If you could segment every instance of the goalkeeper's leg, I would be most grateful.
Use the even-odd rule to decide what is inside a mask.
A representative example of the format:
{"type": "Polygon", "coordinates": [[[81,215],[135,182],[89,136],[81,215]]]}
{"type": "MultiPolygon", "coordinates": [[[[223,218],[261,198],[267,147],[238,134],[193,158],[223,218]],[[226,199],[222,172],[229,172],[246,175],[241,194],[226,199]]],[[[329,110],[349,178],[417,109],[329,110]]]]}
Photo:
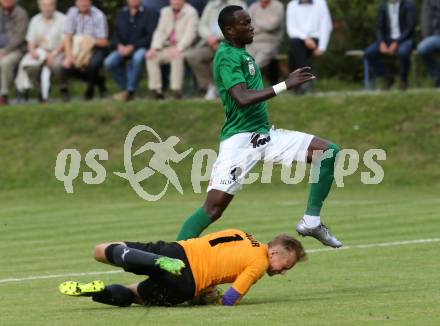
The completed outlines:
{"type": "Polygon", "coordinates": [[[60,284],[59,289],[62,294],[78,297],[83,296],[91,297],[93,301],[114,306],[127,307],[131,305],[132,303],[143,304],[143,302],[139,296],[137,291],[138,283],[127,287],[122,285],[116,284],[105,286],[102,281],[95,281],[88,283],[81,283],[73,281],[68,281],[60,284]]]}
{"type": "Polygon", "coordinates": [[[152,276],[161,271],[165,271],[174,275],[180,275],[180,270],[186,266],[181,260],[160,255],[150,252],[137,249],[130,246],[130,243],[111,243],[109,244],[101,244],[96,246],[94,254],[96,260],[105,263],[121,267],[126,271],[141,275],[147,275],[152,276]]]}

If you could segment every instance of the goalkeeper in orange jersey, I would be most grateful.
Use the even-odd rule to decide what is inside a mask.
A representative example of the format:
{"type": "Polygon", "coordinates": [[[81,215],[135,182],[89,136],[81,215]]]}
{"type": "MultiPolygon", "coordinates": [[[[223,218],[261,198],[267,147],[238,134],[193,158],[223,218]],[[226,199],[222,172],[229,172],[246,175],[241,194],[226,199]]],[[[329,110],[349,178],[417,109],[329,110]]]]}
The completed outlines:
{"type": "Polygon", "coordinates": [[[266,273],[270,276],[283,274],[298,262],[305,260],[306,254],[303,247],[299,241],[289,235],[280,235],[276,237],[267,244],[261,243],[248,234],[240,230],[232,229],[209,234],[205,236],[184,241],[147,243],[123,242],[100,244],[95,247],[94,256],[97,261],[121,267],[127,272],[149,276],[145,281],[128,286],[124,286],[116,284],[107,286],[100,280],[85,284],[70,281],[62,283],[59,288],[62,294],[74,296],[90,296],[94,301],[111,305],[125,307],[135,303],[148,306],[156,305],[163,306],[176,305],[193,299],[217,284],[232,283],[231,287],[222,296],[218,296],[215,301],[224,305],[235,305],[246,294],[252,285],[256,282],[266,273]]]}

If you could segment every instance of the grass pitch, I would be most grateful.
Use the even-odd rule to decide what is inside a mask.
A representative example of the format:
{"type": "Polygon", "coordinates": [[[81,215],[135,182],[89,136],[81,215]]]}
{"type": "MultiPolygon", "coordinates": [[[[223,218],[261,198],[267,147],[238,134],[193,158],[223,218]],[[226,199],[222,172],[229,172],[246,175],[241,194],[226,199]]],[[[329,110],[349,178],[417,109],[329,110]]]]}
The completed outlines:
{"type": "MultiPolygon", "coordinates": [[[[301,130],[333,140],[344,148],[354,148],[362,152],[370,148],[384,148],[388,159],[383,163],[385,178],[381,185],[362,187],[358,173],[348,178],[344,189],[333,189],[323,211],[324,220],[349,249],[311,253],[307,262],[298,265],[284,277],[262,278],[237,307],[116,308],[95,303],[86,298],[69,298],[58,293],[58,284],[66,280],[88,281],[98,279],[111,283],[129,284],[140,280],[138,276],[122,273],[107,273],[118,269],[96,263],[91,256],[95,243],[120,240],[149,241],[174,239],[183,220],[202,204],[206,194],[191,194],[188,177],[191,161],[184,161],[175,168],[186,192],[182,197],[171,190],[160,202],[148,203],[138,198],[126,182],[110,173],[123,170],[122,145],[128,130],[139,123],[151,126],[164,138],[175,134],[182,139],[177,149],[182,152],[190,147],[218,149],[218,132],[224,119],[220,103],[200,101],[165,102],[137,101],[124,105],[108,101],[88,104],[74,102],[68,105],[16,106],[0,109],[0,325],[254,325],[440,325],[439,229],[440,125],[440,93],[432,91],[357,96],[303,97],[280,96],[269,103],[271,122],[282,128],[301,130]],[[103,185],[85,186],[79,178],[74,181],[75,194],[69,196],[54,176],[55,159],[59,151],[66,148],[77,148],[83,157],[90,148],[103,148],[109,151],[109,160],[103,164],[107,170],[108,178],[103,185]],[[400,242],[432,238],[432,242],[405,244],[400,242]],[[98,273],[69,277],[64,274],[98,273]]],[[[267,241],[280,232],[293,233],[295,224],[304,211],[307,193],[306,185],[287,186],[279,182],[269,185],[254,184],[239,193],[222,218],[209,228],[207,232],[228,228],[239,228],[254,234],[261,241],[267,241]]],[[[305,249],[323,249],[321,245],[313,239],[304,239],[305,249]]]]}
{"type": "MultiPolygon", "coordinates": [[[[97,304],[86,298],[69,298],[58,293],[57,286],[61,282],[69,279],[83,281],[100,279],[109,284],[116,283],[128,284],[140,280],[138,276],[125,273],[64,277],[18,281],[5,281],[5,279],[59,274],[101,272],[117,269],[94,262],[91,252],[95,243],[114,240],[173,240],[184,217],[202,203],[204,195],[171,195],[156,203],[146,203],[134,196],[128,187],[97,192],[86,192],[73,196],[54,191],[2,191],[1,196],[5,200],[0,209],[0,249],[1,255],[0,284],[0,320],[2,325],[144,325],[223,325],[231,323],[238,325],[353,325],[357,324],[436,325],[440,323],[438,304],[440,298],[439,259],[440,242],[394,246],[350,249],[311,253],[307,262],[299,264],[285,276],[265,277],[251,289],[240,305],[232,308],[218,307],[201,307],[147,308],[136,306],[129,308],[118,308],[97,304]]],[[[326,221],[345,245],[370,244],[440,237],[437,218],[440,200],[432,189],[416,188],[394,190],[368,187],[353,189],[334,189],[324,213],[326,221]]],[[[238,195],[221,220],[211,226],[209,232],[232,227],[252,232],[262,242],[279,233],[293,231],[297,219],[303,212],[306,195],[305,187],[260,185],[252,186],[238,195]]],[[[305,239],[304,243],[307,249],[324,248],[312,239],[305,239]]]]}

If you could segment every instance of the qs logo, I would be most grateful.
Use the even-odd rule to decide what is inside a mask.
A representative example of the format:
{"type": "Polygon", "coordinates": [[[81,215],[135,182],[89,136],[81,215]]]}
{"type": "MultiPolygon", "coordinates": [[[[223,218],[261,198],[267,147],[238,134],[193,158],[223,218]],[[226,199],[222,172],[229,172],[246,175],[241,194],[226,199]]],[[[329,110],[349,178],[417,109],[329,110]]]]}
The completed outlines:
{"type": "MultiPolygon", "coordinates": [[[[180,154],[174,148],[181,140],[176,136],[172,136],[164,141],[161,138],[152,128],[142,125],[138,125],[131,129],[127,135],[124,145],[124,162],[125,172],[114,172],[115,175],[127,180],[138,196],[148,201],[156,201],[164,196],[168,188],[169,184],[173,185],[179,193],[183,194],[183,190],[178,177],[176,173],[171,166],[169,162],[178,163],[191,153],[193,149],[191,148],[180,154]],[[166,177],[166,182],[163,189],[158,194],[151,194],[142,187],[141,183],[157,173],[161,174],[166,177]],[[141,155],[149,151],[153,153],[147,166],[135,173],[133,165],[132,158],[141,155]],[[151,133],[158,142],[148,142],[133,153],[133,144],[136,137],[142,132],[151,133]]],[[[56,162],[55,175],[58,180],[64,182],[65,188],[68,193],[73,193],[73,181],[78,177],[79,173],[81,159],[81,155],[77,149],[65,149],[58,154],[56,162]],[[70,165],[66,174],[66,167],[70,158],[70,165]]],[[[108,152],[103,149],[92,149],[86,154],[85,161],[86,165],[94,171],[97,176],[92,177],[92,172],[83,172],[83,181],[87,184],[100,184],[104,182],[106,178],[106,169],[97,161],[96,157],[101,161],[108,160],[108,152]]]]}

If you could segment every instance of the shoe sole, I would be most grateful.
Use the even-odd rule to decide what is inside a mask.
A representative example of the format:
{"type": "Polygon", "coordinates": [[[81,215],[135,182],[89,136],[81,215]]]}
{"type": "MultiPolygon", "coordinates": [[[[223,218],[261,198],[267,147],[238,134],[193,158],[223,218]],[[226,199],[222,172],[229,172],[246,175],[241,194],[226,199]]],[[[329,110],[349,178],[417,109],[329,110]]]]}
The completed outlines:
{"type": "Polygon", "coordinates": [[[68,281],[60,284],[59,289],[60,292],[65,295],[74,296],[82,296],[103,291],[105,287],[104,283],[101,281],[94,281],[89,283],[83,284],[78,283],[80,282],[68,281]]]}
{"type": "Polygon", "coordinates": [[[342,244],[339,246],[334,246],[323,242],[312,235],[305,235],[297,231],[297,234],[302,237],[303,237],[303,238],[308,236],[311,237],[320,242],[324,245],[329,247],[337,249],[337,248],[341,248],[343,246],[342,244]]]}

